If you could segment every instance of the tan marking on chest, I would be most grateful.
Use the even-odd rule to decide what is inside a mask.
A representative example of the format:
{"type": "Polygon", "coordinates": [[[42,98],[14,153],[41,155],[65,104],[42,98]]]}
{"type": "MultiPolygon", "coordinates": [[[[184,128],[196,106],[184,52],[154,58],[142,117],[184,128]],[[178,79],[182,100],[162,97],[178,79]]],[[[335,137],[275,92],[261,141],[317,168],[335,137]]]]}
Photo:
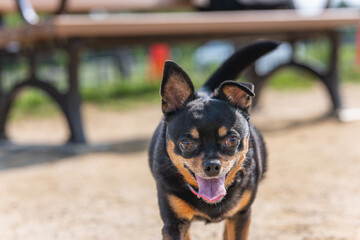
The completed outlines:
{"type": "Polygon", "coordinates": [[[174,212],[179,219],[185,219],[190,221],[196,216],[200,217],[209,218],[209,217],[195,209],[186,202],[183,200],[174,195],[169,195],[168,197],[169,203],[174,212]]]}
{"type": "Polygon", "coordinates": [[[235,215],[238,212],[242,210],[250,203],[252,196],[252,191],[250,190],[246,190],[242,195],[239,201],[235,206],[234,208],[233,208],[224,215],[227,217],[231,217],[235,215]]]}
{"type": "Polygon", "coordinates": [[[181,199],[173,195],[169,195],[168,198],[170,205],[177,217],[181,219],[192,220],[195,214],[195,212],[193,208],[184,201],[181,199]]]}

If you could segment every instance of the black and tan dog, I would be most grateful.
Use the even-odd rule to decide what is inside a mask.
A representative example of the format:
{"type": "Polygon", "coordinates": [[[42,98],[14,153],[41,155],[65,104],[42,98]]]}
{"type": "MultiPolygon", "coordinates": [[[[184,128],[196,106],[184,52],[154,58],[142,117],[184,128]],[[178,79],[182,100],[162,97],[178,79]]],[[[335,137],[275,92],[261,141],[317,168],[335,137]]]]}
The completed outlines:
{"type": "Polygon", "coordinates": [[[261,56],[277,47],[276,43],[269,41],[261,41],[248,46],[235,53],[214,73],[200,90],[196,92],[188,75],[175,62],[167,61],[165,65],[163,79],[161,86],[162,108],[164,116],[154,134],[149,151],[150,167],[156,180],[161,217],[164,223],[162,231],[163,239],[180,240],[190,239],[188,232],[192,220],[202,220],[210,222],[226,221],[224,239],[231,240],[247,239],[250,221],[250,207],[255,197],[258,185],[266,168],[266,155],[265,146],[260,134],[250,122],[249,111],[251,99],[254,95],[252,84],[229,81],[236,78],[242,70],[261,56]]]}

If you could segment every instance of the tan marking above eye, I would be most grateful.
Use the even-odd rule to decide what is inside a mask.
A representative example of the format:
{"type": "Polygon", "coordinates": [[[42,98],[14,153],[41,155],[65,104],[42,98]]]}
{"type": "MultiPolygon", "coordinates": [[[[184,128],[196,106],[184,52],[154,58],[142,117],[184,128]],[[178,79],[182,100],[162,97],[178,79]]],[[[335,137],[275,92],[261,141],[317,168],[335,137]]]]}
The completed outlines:
{"type": "Polygon", "coordinates": [[[227,132],[227,130],[225,126],[221,126],[218,131],[218,135],[221,137],[222,137],[226,136],[227,132]]]}
{"type": "Polygon", "coordinates": [[[198,131],[195,127],[191,129],[190,134],[194,139],[198,139],[199,137],[199,132],[198,131]]]}

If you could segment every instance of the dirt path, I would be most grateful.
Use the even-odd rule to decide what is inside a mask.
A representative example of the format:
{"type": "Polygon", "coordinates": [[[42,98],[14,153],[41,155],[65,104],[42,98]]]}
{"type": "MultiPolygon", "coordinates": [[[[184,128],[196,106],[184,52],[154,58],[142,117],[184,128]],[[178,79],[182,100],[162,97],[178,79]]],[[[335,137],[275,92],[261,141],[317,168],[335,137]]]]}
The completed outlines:
{"type": "MultiPolygon", "coordinates": [[[[161,224],[156,199],[155,185],[147,166],[147,147],[148,141],[161,115],[158,107],[145,107],[137,111],[117,112],[101,111],[93,107],[86,107],[85,112],[86,126],[91,145],[87,147],[38,147],[10,146],[0,147],[0,240],[33,239],[39,240],[66,239],[86,240],[93,239],[126,239],[147,240],[160,239],[161,224]],[[16,168],[8,168],[16,165],[24,166],[16,168]]],[[[291,240],[360,240],[360,122],[341,124],[334,120],[320,120],[316,118],[326,112],[327,106],[326,95],[319,87],[314,90],[300,93],[267,91],[262,100],[262,109],[254,114],[253,121],[262,130],[268,146],[269,156],[269,170],[260,188],[253,210],[250,239],[291,240]]],[[[65,139],[67,133],[61,126],[63,120],[59,117],[40,121],[31,119],[11,125],[10,133],[13,140],[19,143],[34,141],[38,143],[59,143],[65,139]]],[[[191,230],[193,239],[213,240],[222,238],[222,224],[195,223],[191,230]]],[[[349,85],[344,87],[347,102],[356,107],[360,107],[360,86],[349,85]]]]}

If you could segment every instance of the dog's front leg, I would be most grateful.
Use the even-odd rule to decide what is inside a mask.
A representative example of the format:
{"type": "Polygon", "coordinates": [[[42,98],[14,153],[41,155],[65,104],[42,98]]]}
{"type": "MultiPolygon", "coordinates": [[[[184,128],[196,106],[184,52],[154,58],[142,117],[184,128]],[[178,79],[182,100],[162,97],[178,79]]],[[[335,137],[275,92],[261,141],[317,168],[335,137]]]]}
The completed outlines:
{"type": "Polygon", "coordinates": [[[242,211],[237,213],[232,217],[226,220],[225,224],[224,239],[225,240],[247,240],[248,238],[250,224],[251,218],[251,212],[249,208],[248,210],[242,211]]]}
{"type": "Polygon", "coordinates": [[[173,195],[170,195],[159,191],[158,197],[161,217],[164,223],[162,231],[163,240],[190,240],[189,231],[190,223],[190,219],[182,215],[187,211],[185,204],[187,204],[181,200],[173,195]]]}
{"type": "Polygon", "coordinates": [[[163,240],[190,240],[189,229],[190,224],[189,222],[185,222],[181,224],[176,226],[172,226],[171,224],[165,223],[163,228],[162,230],[162,234],[163,240]]]}

